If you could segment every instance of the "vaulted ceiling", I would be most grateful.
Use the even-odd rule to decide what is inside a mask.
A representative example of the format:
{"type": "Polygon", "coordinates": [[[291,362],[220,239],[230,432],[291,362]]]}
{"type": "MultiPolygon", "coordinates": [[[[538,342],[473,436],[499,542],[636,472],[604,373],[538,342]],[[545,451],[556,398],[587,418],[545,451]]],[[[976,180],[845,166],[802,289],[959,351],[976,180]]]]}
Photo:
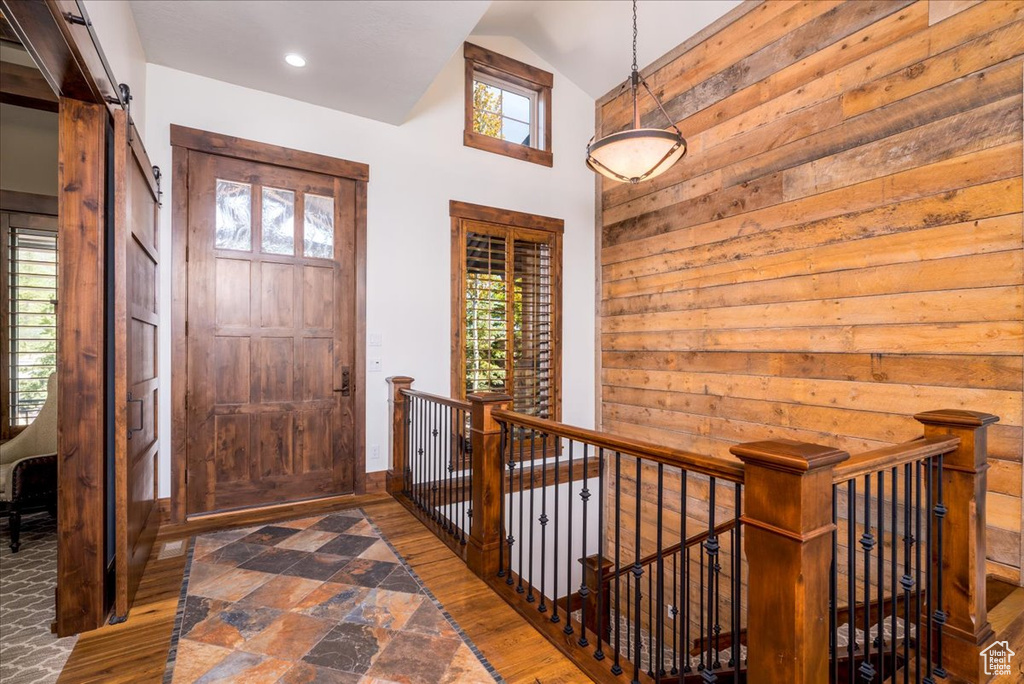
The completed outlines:
{"type": "MultiPolygon", "coordinates": [[[[402,123],[448,60],[471,35],[513,36],[596,99],[627,77],[631,54],[631,3],[626,0],[498,0],[405,0],[326,2],[319,1],[133,0],[132,7],[142,44],[149,62],[395,124],[402,123]],[[308,66],[298,70],[285,64],[282,57],[291,51],[305,56],[308,66]]],[[[646,1],[640,3],[640,65],[647,64],[696,33],[737,4],[739,0],[646,1]]]]}

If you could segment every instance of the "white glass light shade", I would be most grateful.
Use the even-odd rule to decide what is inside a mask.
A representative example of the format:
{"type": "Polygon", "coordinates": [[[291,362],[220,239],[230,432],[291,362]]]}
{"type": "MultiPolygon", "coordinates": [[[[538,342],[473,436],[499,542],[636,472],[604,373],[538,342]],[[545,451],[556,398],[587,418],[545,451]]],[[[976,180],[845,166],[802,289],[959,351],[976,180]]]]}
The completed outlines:
{"type": "Polygon", "coordinates": [[[658,176],[672,166],[686,151],[686,144],[682,137],[676,133],[661,129],[641,128],[617,132],[592,142],[588,146],[587,165],[593,170],[616,181],[634,183],[658,176]]]}

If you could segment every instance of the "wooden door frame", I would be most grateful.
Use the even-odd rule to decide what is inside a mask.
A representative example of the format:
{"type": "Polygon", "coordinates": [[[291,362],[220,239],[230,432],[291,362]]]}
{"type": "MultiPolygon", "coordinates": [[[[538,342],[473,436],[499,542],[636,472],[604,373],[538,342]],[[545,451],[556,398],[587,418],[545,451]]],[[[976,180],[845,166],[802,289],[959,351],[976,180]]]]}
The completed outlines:
{"type": "MultiPolygon", "coordinates": [[[[186,523],[187,420],[186,403],[187,380],[188,240],[189,193],[188,188],[189,157],[192,152],[227,157],[315,173],[355,181],[356,189],[355,225],[355,297],[356,319],[354,349],[355,376],[353,394],[353,440],[355,461],[353,467],[353,495],[365,494],[366,484],[365,424],[366,408],[366,204],[369,166],[365,164],[172,124],[170,128],[172,151],[172,208],[171,227],[172,245],[170,257],[172,277],[171,319],[171,485],[170,522],[186,523]]],[[[336,502],[336,496],[321,500],[326,507],[336,502]]],[[[232,512],[200,515],[204,519],[213,515],[238,515],[232,512]]]]}
{"type": "Polygon", "coordinates": [[[58,100],[61,140],[69,137],[82,152],[60,161],[59,185],[63,206],[58,215],[60,277],[58,281],[58,340],[72,341],[76,344],[59,344],[58,361],[58,540],[56,632],[61,637],[101,627],[107,616],[105,516],[107,398],[106,391],[106,326],[95,324],[107,315],[105,245],[107,224],[106,185],[106,139],[111,113],[122,109],[118,87],[98,46],[83,6],[75,0],[43,0],[31,2],[0,0],[0,8],[8,25],[32,57],[58,100]]]}
{"type": "MultiPolygon", "coordinates": [[[[552,420],[562,420],[562,358],[563,290],[563,251],[564,219],[458,201],[450,199],[449,208],[451,227],[451,286],[450,301],[451,343],[451,397],[465,399],[465,352],[463,348],[466,335],[465,304],[464,300],[466,277],[466,223],[489,224],[505,232],[521,229],[551,236],[552,261],[551,284],[553,295],[551,342],[553,359],[552,420]]],[[[511,306],[507,312],[511,318],[511,306]]]]}

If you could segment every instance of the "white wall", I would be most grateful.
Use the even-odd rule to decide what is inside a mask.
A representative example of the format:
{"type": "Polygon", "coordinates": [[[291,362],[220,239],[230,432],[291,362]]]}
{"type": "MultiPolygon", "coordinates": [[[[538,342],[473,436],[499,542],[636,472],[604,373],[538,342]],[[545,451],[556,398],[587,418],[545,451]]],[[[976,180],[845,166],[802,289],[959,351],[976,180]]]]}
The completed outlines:
{"type": "Polygon", "coordinates": [[[58,180],[58,117],[56,113],[4,104],[0,104],[0,185],[2,189],[53,196],[57,196],[58,180]]]}
{"type": "MultiPolygon", "coordinates": [[[[170,170],[169,126],[173,123],[370,164],[368,198],[367,331],[383,335],[383,347],[367,347],[367,358],[381,357],[384,372],[367,374],[367,472],[387,469],[387,375],[410,374],[420,389],[448,395],[450,380],[450,227],[448,203],[451,199],[564,218],[563,414],[565,422],[588,427],[593,425],[594,387],[594,179],[583,163],[585,146],[593,131],[593,99],[556,72],[553,93],[553,169],[462,146],[464,60],[458,50],[404,124],[398,127],[151,64],[147,67],[146,144],[153,163],[170,170]],[[372,457],[374,444],[380,447],[379,458],[372,457]]],[[[173,370],[170,366],[170,274],[176,266],[165,261],[161,272],[159,356],[165,397],[173,370]]],[[[513,39],[478,37],[471,41],[550,71],[550,67],[513,39]]],[[[169,401],[161,406],[160,496],[169,496],[169,401]]],[[[160,250],[170,256],[170,188],[165,186],[160,250]]]]}
{"type": "Polygon", "coordinates": [[[131,105],[133,119],[141,133],[145,136],[146,88],[146,59],[131,9],[130,4],[127,0],[85,0],[85,7],[112,71],[119,84],[124,83],[129,85],[133,99],[131,105]]]}

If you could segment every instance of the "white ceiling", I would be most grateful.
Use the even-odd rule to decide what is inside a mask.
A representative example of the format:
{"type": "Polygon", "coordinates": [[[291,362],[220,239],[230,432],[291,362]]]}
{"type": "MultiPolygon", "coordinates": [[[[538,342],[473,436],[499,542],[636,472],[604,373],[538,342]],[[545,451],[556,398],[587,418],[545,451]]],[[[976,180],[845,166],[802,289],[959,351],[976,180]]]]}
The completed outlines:
{"type": "MultiPolygon", "coordinates": [[[[449,59],[471,34],[515,37],[596,99],[627,77],[631,58],[631,3],[627,0],[402,0],[329,2],[304,0],[247,2],[219,0],[133,0],[131,4],[147,61],[394,124],[401,124],[449,59]],[[282,57],[291,51],[303,55],[309,64],[300,70],[285,64],[282,57]]],[[[738,4],[740,0],[646,0],[639,5],[639,65],[651,63],[738,4]]]]}
{"type": "Polygon", "coordinates": [[[367,1],[327,2],[300,0],[285,1],[133,0],[132,8],[147,61],[169,67],[394,124],[401,123],[488,8],[489,2],[472,0],[367,1]],[[282,57],[291,51],[305,56],[308,66],[298,69],[286,65],[282,57]]]}
{"type": "MultiPolygon", "coordinates": [[[[627,0],[495,0],[473,32],[478,35],[510,35],[518,39],[596,99],[627,79],[632,59],[632,4],[627,0]]],[[[740,4],[740,0],[641,0],[638,4],[638,63],[641,68],[653,62],[740,4]]]]}

